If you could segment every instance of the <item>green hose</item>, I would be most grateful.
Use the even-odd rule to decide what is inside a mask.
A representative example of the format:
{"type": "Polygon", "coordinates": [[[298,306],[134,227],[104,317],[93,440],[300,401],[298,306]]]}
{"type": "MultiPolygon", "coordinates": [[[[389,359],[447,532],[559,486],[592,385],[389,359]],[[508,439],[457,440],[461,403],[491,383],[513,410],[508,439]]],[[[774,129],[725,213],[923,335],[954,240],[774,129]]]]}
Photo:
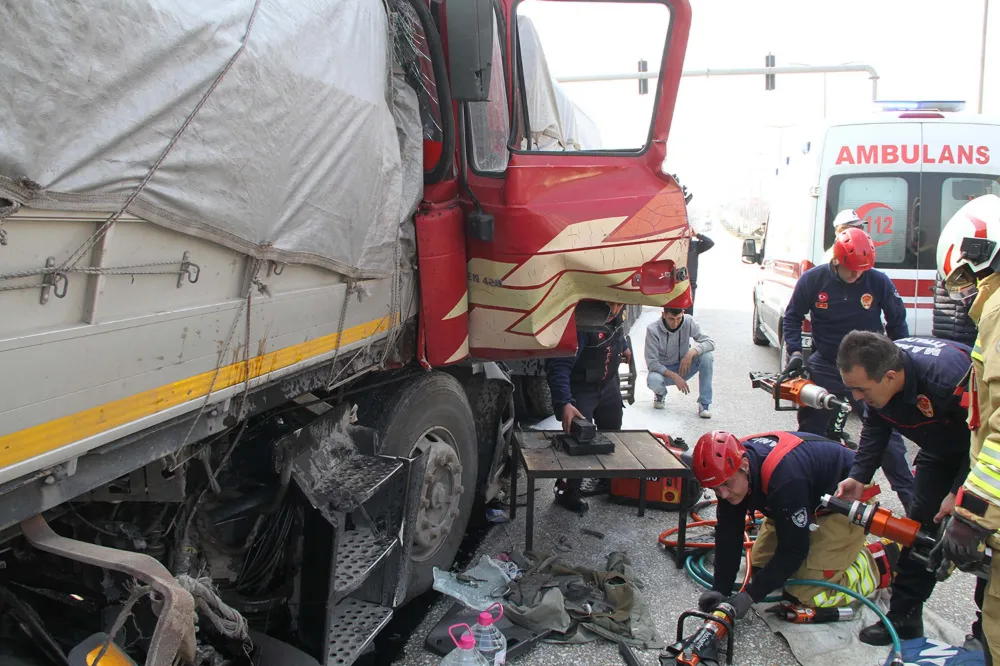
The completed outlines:
{"type": "MultiPolygon", "coordinates": [[[[894,655],[893,664],[903,664],[901,643],[897,633],[891,622],[878,606],[864,596],[846,587],[824,581],[808,579],[790,579],[784,585],[810,585],[824,587],[847,595],[862,602],[880,619],[889,632],[893,645],[894,655]]],[[[714,576],[707,568],[704,563],[707,553],[696,557],[692,556],[685,559],[685,569],[695,582],[710,590],[714,581],[714,576]]],[[[779,601],[781,597],[768,597],[761,601],[768,602],[779,601]]]]}

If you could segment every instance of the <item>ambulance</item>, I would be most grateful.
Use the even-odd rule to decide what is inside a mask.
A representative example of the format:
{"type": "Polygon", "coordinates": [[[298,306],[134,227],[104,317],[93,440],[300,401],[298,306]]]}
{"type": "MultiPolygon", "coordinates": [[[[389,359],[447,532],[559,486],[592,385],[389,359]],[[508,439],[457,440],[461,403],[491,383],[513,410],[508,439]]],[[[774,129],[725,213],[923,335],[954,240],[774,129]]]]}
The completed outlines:
{"type": "MultiPolygon", "coordinates": [[[[936,248],[941,228],[965,202],[986,193],[1000,194],[1000,119],[964,113],[964,102],[880,102],[872,115],[853,121],[789,129],[781,144],[786,147],[769,187],[769,212],[761,247],[750,237],[743,242],[743,262],[761,265],[753,289],[752,333],[754,344],[784,347],[781,322],[798,277],[809,268],[828,261],[834,238],[833,219],[840,210],[855,209],[876,247],[876,268],[890,276],[905,305],[911,335],[931,335],[935,308],[936,248]]],[[[812,343],[807,320],[804,327],[804,345],[812,343]]]]}

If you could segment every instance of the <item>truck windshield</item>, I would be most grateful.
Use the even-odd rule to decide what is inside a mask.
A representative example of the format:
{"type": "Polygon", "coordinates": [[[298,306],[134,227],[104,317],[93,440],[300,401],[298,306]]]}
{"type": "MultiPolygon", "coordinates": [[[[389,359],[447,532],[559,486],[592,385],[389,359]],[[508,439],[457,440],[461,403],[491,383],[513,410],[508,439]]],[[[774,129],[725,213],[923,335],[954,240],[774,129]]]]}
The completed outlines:
{"type": "Polygon", "coordinates": [[[549,2],[542,0],[524,0],[517,5],[517,25],[531,143],[526,138],[519,147],[524,150],[561,151],[641,151],[648,145],[658,86],[658,72],[666,46],[671,17],[669,7],[661,3],[549,2]],[[654,79],[637,78],[640,71],[654,72],[654,79]]]}

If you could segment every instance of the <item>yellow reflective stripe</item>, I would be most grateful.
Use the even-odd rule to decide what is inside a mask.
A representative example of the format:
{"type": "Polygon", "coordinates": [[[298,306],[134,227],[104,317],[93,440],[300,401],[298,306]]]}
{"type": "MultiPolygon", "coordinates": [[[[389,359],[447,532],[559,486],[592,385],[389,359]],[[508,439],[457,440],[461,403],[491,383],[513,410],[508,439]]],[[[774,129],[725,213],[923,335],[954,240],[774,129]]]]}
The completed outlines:
{"type": "MultiPolygon", "coordinates": [[[[221,390],[335,350],[338,344],[338,333],[328,335],[251,358],[248,362],[241,361],[191,377],[6,435],[0,436],[0,467],[16,464],[41,454],[121,426],[221,390]]],[[[395,319],[395,315],[376,320],[343,330],[340,345],[349,345],[388,330],[395,319]]]]}
{"type": "Polygon", "coordinates": [[[983,441],[983,447],[978,456],[977,457],[980,461],[995,467],[1000,467],[1000,444],[998,444],[991,439],[988,438],[983,441]]]}
{"type": "Polygon", "coordinates": [[[979,338],[977,336],[971,355],[973,359],[983,362],[982,350],[979,338]]]}
{"type": "MultiPolygon", "coordinates": [[[[864,596],[872,594],[878,587],[879,579],[875,577],[870,561],[865,552],[859,552],[855,560],[844,572],[848,580],[843,582],[844,586],[864,596]]],[[[835,607],[849,604],[852,600],[850,596],[842,592],[838,592],[831,595],[824,591],[814,596],[813,601],[816,607],[835,607]]]]}
{"type": "Polygon", "coordinates": [[[984,498],[995,504],[1000,504],[1000,474],[988,467],[987,465],[980,462],[971,470],[967,478],[967,483],[971,483],[980,491],[986,495],[984,498]]]}

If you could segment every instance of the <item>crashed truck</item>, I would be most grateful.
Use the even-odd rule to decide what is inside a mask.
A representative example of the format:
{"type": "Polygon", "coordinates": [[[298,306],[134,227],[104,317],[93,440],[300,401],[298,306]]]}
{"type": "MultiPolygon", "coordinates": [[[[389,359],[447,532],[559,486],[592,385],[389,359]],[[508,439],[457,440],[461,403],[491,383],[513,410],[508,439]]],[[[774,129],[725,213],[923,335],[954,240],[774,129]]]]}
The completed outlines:
{"type": "Polygon", "coordinates": [[[529,63],[520,40],[522,7],[543,3],[576,18],[587,1],[239,0],[219,4],[192,0],[71,3],[37,0],[0,8],[0,593],[0,663],[24,666],[115,664],[351,664],[365,651],[396,609],[431,587],[433,567],[451,567],[467,527],[499,491],[513,432],[512,384],[504,362],[575,353],[577,331],[604,323],[608,301],[654,305],[689,303],[685,265],[689,231],[681,189],[663,165],[690,21],[687,0],[646,3],[666,14],[648,132],[637,149],[596,149],[574,137],[594,134],[553,101],[544,118],[538,54],[529,63]]]}

